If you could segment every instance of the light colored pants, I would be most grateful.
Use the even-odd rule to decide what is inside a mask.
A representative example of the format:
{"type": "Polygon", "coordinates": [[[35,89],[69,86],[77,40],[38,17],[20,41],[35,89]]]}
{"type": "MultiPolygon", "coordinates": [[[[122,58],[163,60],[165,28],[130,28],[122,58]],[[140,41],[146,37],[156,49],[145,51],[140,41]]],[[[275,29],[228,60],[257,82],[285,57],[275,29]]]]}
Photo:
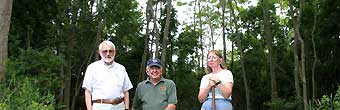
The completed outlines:
{"type": "MultiPolygon", "coordinates": [[[[231,110],[233,109],[232,104],[231,104],[229,99],[217,99],[215,100],[216,110],[231,110]]],[[[206,99],[202,105],[201,110],[212,110],[212,100],[213,99],[209,98],[207,100],[206,99]]]]}
{"type": "Polygon", "coordinates": [[[92,106],[93,110],[124,110],[125,109],[125,105],[124,102],[122,102],[116,105],[108,104],[94,103],[93,104],[93,108],[92,106]]]}

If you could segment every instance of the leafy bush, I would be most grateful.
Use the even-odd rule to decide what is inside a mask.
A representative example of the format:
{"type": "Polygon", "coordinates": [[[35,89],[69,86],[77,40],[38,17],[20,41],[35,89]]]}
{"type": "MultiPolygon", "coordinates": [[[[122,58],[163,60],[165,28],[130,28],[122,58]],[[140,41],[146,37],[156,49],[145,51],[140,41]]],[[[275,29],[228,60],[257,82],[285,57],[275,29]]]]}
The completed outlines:
{"type": "Polygon", "coordinates": [[[62,73],[63,59],[61,56],[57,56],[52,50],[46,49],[40,51],[32,49],[29,49],[25,50],[20,50],[20,55],[14,58],[11,58],[7,61],[6,66],[7,70],[6,73],[6,77],[7,79],[11,79],[20,76],[35,77],[34,79],[33,77],[34,82],[39,88],[39,90],[43,92],[48,91],[54,93],[54,91],[58,91],[62,84],[61,73],[62,73]]]}
{"type": "Polygon", "coordinates": [[[270,107],[273,110],[299,110],[303,109],[301,105],[303,105],[303,102],[302,101],[298,101],[294,98],[296,97],[292,97],[292,98],[288,100],[280,98],[277,99],[273,101],[269,101],[265,103],[265,105],[270,107]]]}
{"type": "Polygon", "coordinates": [[[321,99],[322,100],[316,100],[316,107],[312,108],[318,110],[340,110],[340,86],[339,86],[337,91],[335,95],[334,94],[334,98],[332,94],[328,96],[329,95],[323,95],[321,99]]]}
{"type": "Polygon", "coordinates": [[[0,84],[0,110],[53,110],[58,108],[56,102],[55,97],[60,89],[62,84],[61,76],[63,65],[63,58],[57,55],[51,50],[47,49],[40,51],[32,49],[25,50],[20,50],[19,55],[13,59],[13,57],[6,61],[6,80],[4,84],[0,84]]]}
{"type": "Polygon", "coordinates": [[[9,84],[3,84],[0,90],[0,109],[3,110],[54,110],[55,101],[54,100],[54,95],[48,92],[43,94],[44,93],[39,92],[39,88],[32,83],[34,79],[26,77],[16,77],[18,78],[11,79],[9,84]]]}

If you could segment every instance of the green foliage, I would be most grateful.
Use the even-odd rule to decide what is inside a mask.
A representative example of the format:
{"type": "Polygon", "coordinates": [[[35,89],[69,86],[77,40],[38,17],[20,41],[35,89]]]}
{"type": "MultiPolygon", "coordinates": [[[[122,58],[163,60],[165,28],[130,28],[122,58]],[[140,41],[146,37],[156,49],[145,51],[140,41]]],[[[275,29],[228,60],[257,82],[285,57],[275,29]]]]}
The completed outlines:
{"type": "Polygon", "coordinates": [[[7,77],[6,83],[2,84],[0,90],[0,109],[3,110],[53,110],[58,107],[56,107],[56,103],[54,97],[58,91],[61,87],[61,82],[60,74],[62,69],[63,63],[62,57],[55,55],[51,50],[47,49],[40,51],[28,48],[27,50],[20,49],[20,54],[16,57],[12,57],[7,61],[6,66],[7,70],[6,73],[7,77]]]}
{"type": "Polygon", "coordinates": [[[56,101],[60,102],[74,100],[75,107],[82,106],[83,97],[78,97],[77,94],[82,95],[82,93],[76,93],[70,90],[81,84],[83,76],[80,74],[86,70],[87,64],[98,59],[96,51],[99,41],[109,38],[115,43],[117,50],[116,61],[123,64],[127,67],[129,74],[138,73],[138,69],[140,56],[143,51],[141,44],[143,43],[140,33],[141,25],[141,13],[137,8],[137,1],[133,0],[119,0],[103,1],[105,4],[98,4],[100,1],[88,0],[55,0],[32,1],[18,0],[13,2],[13,11],[11,21],[11,28],[9,37],[8,54],[11,59],[8,61],[7,78],[13,78],[17,76],[22,76],[35,77],[39,91],[51,91],[52,94],[59,93],[61,87],[67,84],[71,85],[65,87],[63,92],[56,101]],[[70,97],[64,98],[63,94],[69,94],[76,98],[70,97]],[[70,78],[64,82],[62,78],[70,78]],[[120,60],[122,59],[130,59],[128,60],[120,60]],[[61,60],[64,58],[68,60],[61,60]],[[49,49],[43,50],[45,48],[49,49]]]}
{"type": "MultiPolygon", "coordinates": [[[[56,98],[57,92],[64,83],[61,77],[69,73],[70,82],[71,88],[80,85],[82,77],[80,73],[86,70],[86,65],[96,59],[95,52],[97,39],[106,39],[110,37],[117,47],[116,61],[125,65],[130,77],[135,85],[139,75],[138,70],[143,49],[142,26],[141,12],[137,8],[137,1],[131,0],[117,0],[105,1],[105,5],[99,6],[98,1],[90,0],[42,0],[38,1],[14,0],[10,29],[8,51],[10,59],[7,61],[6,84],[0,85],[0,110],[19,110],[23,109],[34,110],[43,110],[57,108],[54,101],[62,102],[61,98],[56,98]],[[63,70],[63,65],[67,65],[68,70],[63,70]],[[61,56],[65,56],[66,62],[61,56]]],[[[281,99],[270,101],[270,80],[267,49],[263,35],[263,5],[261,0],[256,6],[244,7],[249,0],[239,0],[232,3],[240,28],[243,51],[235,49],[232,70],[235,81],[233,92],[233,104],[236,109],[242,109],[245,104],[243,81],[241,73],[238,52],[244,51],[244,55],[247,80],[249,85],[251,107],[257,110],[262,110],[279,108],[289,110],[301,110],[302,103],[295,101],[293,69],[294,65],[293,54],[292,23],[291,18],[286,16],[294,12],[288,9],[291,4],[295,9],[299,7],[297,0],[288,5],[289,0],[270,0],[271,31],[273,39],[273,55],[277,77],[278,93],[281,99]],[[282,16],[275,15],[279,12],[286,15],[282,16]]],[[[318,89],[316,96],[336,90],[340,75],[340,69],[338,63],[340,59],[340,28],[339,21],[340,3],[333,0],[304,1],[301,19],[301,35],[305,43],[306,61],[306,73],[311,73],[313,61],[317,59],[315,70],[315,79],[311,79],[311,75],[307,75],[307,86],[314,80],[318,89]],[[316,57],[313,56],[312,40],[315,40],[316,57]],[[316,26],[314,32],[312,32],[314,24],[314,16],[316,16],[316,26]]],[[[196,21],[201,18],[202,22],[196,22],[190,31],[187,27],[181,34],[177,33],[176,7],[172,8],[169,38],[170,45],[169,54],[169,77],[176,82],[179,102],[178,110],[198,109],[200,105],[197,100],[198,88],[203,69],[199,67],[198,59],[203,53],[198,52],[200,45],[198,38],[199,34],[203,34],[203,39],[208,38],[207,31],[203,30],[197,31],[197,26],[202,26],[205,30],[210,23],[213,28],[219,29],[221,25],[220,1],[214,0],[201,0],[198,7],[198,1],[188,3],[184,2],[176,2],[179,6],[196,5],[196,21]],[[170,60],[174,55],[177,59],[170,60]]],[[[338,95],[324,95],[313,109],[338,109],[338,95]]],[[[225,16],[227,35],[230,41],[235,42],[235,30],[230,20],[230,11],[227,7],[225,16]]],[[[75,97],[75,106],[80,108],[84,106],[83,96],[75,97]]],[[[164,30],[165,14],[166,10],[162,10],[160,23],[162,27],[160,33],[164,30]]],[[[310,94],[312,88],[308,88],[310,94]]]]}
{"type": "Polygon", "coordinates": [[[188,27],[186,27],[184,32],[181,33],[178,38],[175,42],[174,45],[174,55],[179,56],[173,64],[174,71],[170,71],[171,75],[173,75],[173,79],[176,84],[178,101],[179,101],[177,108],[177,109],[182,110],[198,110],[200,106],[200,104],[197,99],[201,75],[204,74],[204,70],[200,68],[198,68],[198,63],[195,59],[200,57],[196,56],[196,54],[197,54],[195,50],[197,50],[199,46],[198,39],[199,32],[193,30],[188,27]]]}
{"type": "Polygon", "coordinates": [[[39,86],[35,86],[37,85],[35,81],[38,79],[34,78],[24,77],[20,76],[20,77],[11,78],[11,80],[7,81],[10,83],[1,85],[0,92],[0,109],[3,110],[54,110],[55,108],[55,104],[54,95],[49,92],[44,93],[40,91],[39,86]]]}
{"type": "Polygon", "coordinates": [[[280,98],[269,101],[264,103],[264,105],[269,106],[269,108],[271,108],[273,110],[300,110],[304,109],[302,107],[303,102],[301,101],[296,101],[294,97],[290,98],[292,99],[284,99],[280,98]]]}
{"type": "Polygon", "coordinates": [[[317,100],[316,101],[316,106],[312,108],[314,109],[319,110],[340,110],[340,86],[338,86],[338,89],[335,95],[334,94],[334,98],[332,94],[330,95],[323,95],[321,99],[317,100]]]}
{"type": "Polygon", "coordinates": [[[60,76],[62,69],[63,64],[63,60],[62,57],[55,55],[51,50],[47,49],[41,50],[43,51],[39,51],[32,49],[28,49],[26,50],[20,50],[20,55],[15,58],[10,58],[7,62],[6,66],[7,70],[7,77],[12,78],[20,76],[25,76],[34,77],[38,78],[34,81],[40,86],[41,91],[50,91],[48,90],[56,91],[61,87],[60,80],[60,76]]]}

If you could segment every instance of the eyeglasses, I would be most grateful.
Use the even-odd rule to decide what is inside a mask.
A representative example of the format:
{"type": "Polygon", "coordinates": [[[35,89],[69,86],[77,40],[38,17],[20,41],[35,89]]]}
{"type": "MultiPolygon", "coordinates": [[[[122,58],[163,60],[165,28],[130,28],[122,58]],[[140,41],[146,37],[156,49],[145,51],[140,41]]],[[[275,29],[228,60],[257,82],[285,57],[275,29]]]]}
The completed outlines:
{"type": "Polygon", "coordinates": [[[220,58],[216,56],[209,56],[208,58],[209,60],[212,59],[214,60],[220,58]]]}
{"type": "Polygon", "coordinates": [[[100,52],[104,53],[108,53],[106,52],[112,53],[115,51],[113,50],[103,50],[100,52]]]}

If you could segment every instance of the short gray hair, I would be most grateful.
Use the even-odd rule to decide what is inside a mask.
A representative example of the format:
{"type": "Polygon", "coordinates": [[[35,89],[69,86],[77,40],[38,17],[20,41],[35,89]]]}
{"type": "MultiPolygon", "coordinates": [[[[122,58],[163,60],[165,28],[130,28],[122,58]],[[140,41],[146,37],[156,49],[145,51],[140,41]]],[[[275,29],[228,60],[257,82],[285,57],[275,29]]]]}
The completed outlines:
{"type": "Polygon", "coordinates": [[[102,42],[101,42],[98,48],[100,51],[102,49],[102,45],[105,44],[106,44],[110,46],[115,49],[115,45],[110,41],[106,40],[102,42]]]}

